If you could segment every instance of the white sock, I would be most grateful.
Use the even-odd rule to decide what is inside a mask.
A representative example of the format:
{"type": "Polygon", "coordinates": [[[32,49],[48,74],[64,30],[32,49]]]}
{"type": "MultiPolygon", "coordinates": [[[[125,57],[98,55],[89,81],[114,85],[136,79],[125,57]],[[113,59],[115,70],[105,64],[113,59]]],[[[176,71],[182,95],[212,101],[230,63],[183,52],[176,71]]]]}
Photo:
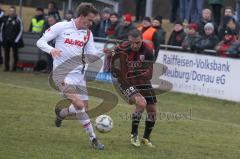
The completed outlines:
{"type": "Polygon", "coordinates": [[[96,133],[95,135],[94,130],[88,115],[85,111],[84,107],[83,109],[79,110],[74,109],[76,110],[76,118],[80,121],[83,126],[83,127],[88,135],[89,135],[90,141],[92,141],[95,137],[96,139],[96,133]]]}
{"type": "Polygon", "coordinates": [[[69,113],[73,114],[76,113],[76,110],[73,104],[72,104],[68,107],[69,113]]]}
{"type": "Polygon", "coordinates": [[[76,118],[80,121],[87,134],[88,134],[91,141],[95,138],[96,138],[96,135],[95,135],[93,127],[87,113],[86,113],[84,108],[80,110],[76,110],[76,109],[72,103],[68,108],[65,108],[61,110],[60,115],[60,116],[64,118],[65,117],[70,114],[76,114],[76,118]]]}

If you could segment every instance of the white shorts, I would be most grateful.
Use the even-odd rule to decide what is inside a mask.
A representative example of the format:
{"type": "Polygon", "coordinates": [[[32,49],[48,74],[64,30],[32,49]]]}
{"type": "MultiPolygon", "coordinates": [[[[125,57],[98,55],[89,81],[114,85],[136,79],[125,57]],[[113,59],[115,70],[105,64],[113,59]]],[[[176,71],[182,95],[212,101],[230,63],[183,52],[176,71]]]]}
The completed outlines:
{"type": "Polygon", "coordinates": [[[54,76],[53,79],[56,85],[59,89],[65,98],[67,93],[76,94],[78,94],[81,100],[88,100],[88,94],[86,86],[86,80],[84,78],[84,74],[83,74],[80,72],[76,72],[72,73],[69,73],[64,79],[64,80],[56,78],[56,75],[54,79],[54,76]]]}

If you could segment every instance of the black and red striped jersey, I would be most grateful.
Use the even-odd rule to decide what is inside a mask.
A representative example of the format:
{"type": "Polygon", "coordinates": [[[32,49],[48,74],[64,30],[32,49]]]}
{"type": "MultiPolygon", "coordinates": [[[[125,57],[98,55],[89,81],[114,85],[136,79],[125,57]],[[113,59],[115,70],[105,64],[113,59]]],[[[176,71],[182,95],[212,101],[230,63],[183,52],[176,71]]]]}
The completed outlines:
{"type": "Polygon", "coordinates": [[[111,70],[113,77],[117,79],[117,81],[123,90],[127,89],[130,87],[135,87],[141,85],[151,85],[152,74],[154,61],[154,55],[153,51],[147,44],[143,42],[138,52],[131,50],[131,45],[129,41],[125,41],[118,45],[115,50],[115,54],[112,56],[111,69],[111,70]]]}

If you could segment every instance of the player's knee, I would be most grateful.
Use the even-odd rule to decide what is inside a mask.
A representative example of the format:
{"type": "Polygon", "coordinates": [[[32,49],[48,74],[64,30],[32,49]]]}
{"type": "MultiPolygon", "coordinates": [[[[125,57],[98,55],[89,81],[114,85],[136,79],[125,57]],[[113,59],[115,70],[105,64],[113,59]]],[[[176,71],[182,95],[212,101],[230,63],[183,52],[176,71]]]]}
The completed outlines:
{"type": "Polygon", "coordinates": [[[143,109],[146,108],[147,103],[145,99],[146,98],[142,98],[137,101],[137,105],[138,107],[143,109]]]}
{"type": "Polygon", "coordinates": [[[71,100],[73,101],[72,102],[76,109],[80,109],[84,108],[84,102],[79,99],[75,98],[71,100]]]}

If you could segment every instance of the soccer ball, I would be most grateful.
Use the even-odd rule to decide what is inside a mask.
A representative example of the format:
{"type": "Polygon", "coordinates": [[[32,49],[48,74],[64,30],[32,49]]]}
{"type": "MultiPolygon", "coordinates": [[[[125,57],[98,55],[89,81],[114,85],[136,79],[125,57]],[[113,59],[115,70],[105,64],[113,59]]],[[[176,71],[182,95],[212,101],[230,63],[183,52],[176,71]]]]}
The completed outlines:
{"type": "Polygon", "coordinates": [[[110,132],[112,130],[113,126],[113,121],[110,116],[106,115],[101,115],[97,117],[96,120],[96,128],[99,132],[104,133],[110,132]]]}

